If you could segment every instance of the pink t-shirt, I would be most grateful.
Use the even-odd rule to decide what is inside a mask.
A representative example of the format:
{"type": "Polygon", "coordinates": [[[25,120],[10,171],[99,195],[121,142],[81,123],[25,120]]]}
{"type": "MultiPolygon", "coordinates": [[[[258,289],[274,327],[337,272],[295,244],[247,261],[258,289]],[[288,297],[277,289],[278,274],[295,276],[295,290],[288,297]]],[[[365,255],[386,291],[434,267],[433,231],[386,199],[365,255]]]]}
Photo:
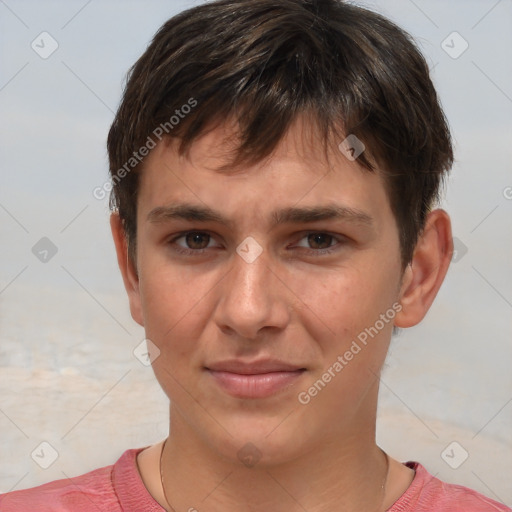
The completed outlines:
{"type": "MultiPolygon", "coordinates": [[[[126,450],[114,465],[103,467],[70,479],[62,479],[31,488],[0,495],[0,512],[95,512],[99,511],[112,512],[164,512],[163,508],[154,500],[144,485],[137,468],[136,457],[144,448],[126,450]]],[[[429,474],[423,466],[416,462],[406,462],[407,466],[415,470],[415,476],[410,486],[387,512],[512,512],[512,509],[463,486],[445,483],[429,474]]]]}

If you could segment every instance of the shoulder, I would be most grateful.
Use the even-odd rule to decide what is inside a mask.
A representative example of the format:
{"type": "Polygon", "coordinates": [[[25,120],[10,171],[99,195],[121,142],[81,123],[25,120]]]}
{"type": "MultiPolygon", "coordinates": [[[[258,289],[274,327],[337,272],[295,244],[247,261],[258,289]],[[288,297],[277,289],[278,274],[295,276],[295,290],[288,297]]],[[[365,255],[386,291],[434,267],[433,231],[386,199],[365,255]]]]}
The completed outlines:
{"type": "Polygon", "coordinates": [[[407,466],[415,470],[415,477],[409,488],[395,504],[390,508],[388,512],[423,512],[435,510],[437,512],[512,512],[512,509],[469,488],[459,485],[446,483],[434,477],[418,462],[406,462],[407,466]]]}
{"type": "Polygon", "coordinates": [[[112,501],[114,494],[111,481],[111,474],[113,466],[106,466],[73,478],[56,480],[36,487],[10,492],[0,496],[0,511],[5,512],[18,512],[30,510],[38,510],[38,512],[50,512],[79,511],[94,509],[94,504],[98,504],[98,510],[106,510],[103,505],[107,499],[113,510],[119,510],[112,501]]]}
{"type": "Polygon", "coordinates": [[[99,468],[76,477],[60,479],[41,485],[0,495],[0,511],[5,512],[24,512],[35,509],[39,512],[83,512],[93,510],[113,512],[122,512],[115,487],[115,473],[123,470],[124,466],[134,458],[139,449],[134,450],[126,450],[121,457],[115,464],[99,468]]]}

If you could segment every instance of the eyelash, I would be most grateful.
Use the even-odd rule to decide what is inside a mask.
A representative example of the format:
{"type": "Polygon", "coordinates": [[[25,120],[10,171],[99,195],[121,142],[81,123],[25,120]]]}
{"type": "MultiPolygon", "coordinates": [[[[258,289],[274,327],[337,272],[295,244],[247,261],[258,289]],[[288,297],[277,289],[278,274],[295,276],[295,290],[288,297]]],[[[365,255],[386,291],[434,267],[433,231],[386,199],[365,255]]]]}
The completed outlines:
{"type": "MultiPolygon", "coordinates": [[[[307,255],[316,257],[334,253],[337,249],[333,249],[331,248],[344,243],[344,237],[340,236],[336,236],[327,232],[317,231],[313,231],[309,232],[306,232],[302,238],[299,241],[311,235],[319,234],[328,236],[333,238],[333,240],[339,243],[325,249],[306,249],[307,255]]],[[[172,249],[180,254],[188,256],[201,256],[209,248],[197,249],[188,249],[175,245],[172,249]]],[[[169,241],[169,245],[174,245],[176,241],[184,237],[189,234],[196,234],[207,235],[213,238],[213,235],[206,231],[191,231],[183,232],[169,241]]]]}

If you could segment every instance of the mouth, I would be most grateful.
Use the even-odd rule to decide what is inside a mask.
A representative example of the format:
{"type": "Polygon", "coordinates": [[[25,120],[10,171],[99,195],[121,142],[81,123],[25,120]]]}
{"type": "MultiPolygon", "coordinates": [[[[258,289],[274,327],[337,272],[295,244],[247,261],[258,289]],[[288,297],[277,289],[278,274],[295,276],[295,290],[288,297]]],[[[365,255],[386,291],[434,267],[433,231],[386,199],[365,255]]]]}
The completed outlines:
{"type": "Polygon", "coordinates": [[[209,365],[203,368],[213,379],[216,385],[229,394],[237,398],[264,398],[276,394],[294,384],[307,369],[297,365],[292,365],[276,360],[268,360],[250,363],[246,363],[238,360],[230,360],[209,365]]]}

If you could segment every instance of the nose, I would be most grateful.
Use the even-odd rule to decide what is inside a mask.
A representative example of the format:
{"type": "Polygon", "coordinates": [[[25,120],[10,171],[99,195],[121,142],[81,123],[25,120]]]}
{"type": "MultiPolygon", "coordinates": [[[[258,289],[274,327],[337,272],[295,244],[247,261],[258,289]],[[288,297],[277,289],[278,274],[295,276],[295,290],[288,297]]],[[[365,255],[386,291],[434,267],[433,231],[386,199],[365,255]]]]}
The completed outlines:
{"type": "Polygon", "coordinates": [[[260,337],[263,329],[283,329],[289,321],[290,315],[290,297],[294,296],[284,282],[283,276],[279,276],[279,270],[268,258],[264,250],[253,262],[246,261],[236,252],[230,260],[228,272],[218,290],[219,298],[215,314],[215,322],[224,333],[231,335],[235,335],[248,340],[255,340],[260,337]]]}

